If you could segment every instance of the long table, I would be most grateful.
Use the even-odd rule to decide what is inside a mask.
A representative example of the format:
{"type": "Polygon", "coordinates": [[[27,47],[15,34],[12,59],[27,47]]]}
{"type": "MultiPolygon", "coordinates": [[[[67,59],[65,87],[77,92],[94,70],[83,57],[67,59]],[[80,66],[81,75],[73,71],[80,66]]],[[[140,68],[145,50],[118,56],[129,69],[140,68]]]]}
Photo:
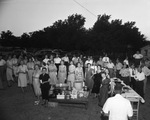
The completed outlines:
{"type": "MultiPolygon", "coordinates": [[[[129,86],[126,86],[126,84],[124,84],[122,80],[119,79],[119,80],[123,86],[127,87],[128,89],[123,92],[122,95],[123,97],[129,100],[130,100],[133,110],[133,115],[132,120],[138,120],[139,109],[140,101],[142,98],[140,95],[129,86]]],[[[111,92],[114,93],[115,80],[114,82],[114,80],[118,78],[112,78],[111,81],[111,92]]]]}
{"type": "Polygon", "coordinates": [[[138,120],[139,109],[140,101],[142,98],[139,94],[134,91],[130,86],[129,89],[129,90],[124,93],[122,93],[122,96],[127,99],[130,100],[133,110],[133,115],[132,120],[138,120]]]}
{"type": "Polygon", "coordinates": [[[85,108],[86,110],[88,107],[88,98],[82,97],[83,98],[71,99],[72,98],[68,99],[63,99],[51,98],[50,97],[49,102],[55,102],[60,104],[63,105],[78,106],[76,105],[81,106],[82,104],[85,108]]]}
{"type": "Polygon", "coordinates": [[[130,87],[128,85],[129,89],[129,90],[123,93],[122,94],[123,97],[129,99],[129,101],[132,97],[132,99],[135,98],[140,100],[141,98],[142,100],[142,97],[130,87]]]}

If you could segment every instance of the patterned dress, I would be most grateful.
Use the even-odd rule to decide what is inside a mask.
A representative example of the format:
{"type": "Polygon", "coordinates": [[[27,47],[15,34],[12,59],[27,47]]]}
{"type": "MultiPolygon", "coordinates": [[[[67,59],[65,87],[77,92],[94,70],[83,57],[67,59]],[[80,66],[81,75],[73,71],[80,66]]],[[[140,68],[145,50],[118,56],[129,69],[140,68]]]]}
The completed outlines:
{"type": "Polygon", "coordinates": [[[59,66],[58,77],[59,83],[64,83],[66,79],[66,75],[67,71],[66,70],[66,66],[65,65],[61,65],[59,66]]]}
{"type": "Polygon", "coordinates": [[[52,85],[58,84],[57,83],[57,69],[56,65],[52,65],[50,64],[48,68],[49,69],[50,83],[52,85]]]}
{"type": "Polygon", "coordinates": [[[127,85],[130,85],[130,81],[129,76],[130,78],[130,73],[129,68],[122,68],[120,71],[121,76],[121,80],[127,85]]]}
{"type": "Polygon", "coordinates": [[[18,87],[26,87],[27,85],[27,74],[28,70],[26,65],[20,65],[18,68],[17,74],[18,73],[19,74],[18,77],[18,87]]]}
{"type": "Polygon", "coordinates": [[[34,71],[33,74],[33,85],[34,91],[36,96],[40,96],[41,95],[41,91],[40,84],[39,77],[41,73],[40,69],[39,71],[34,71]]]}
{"type": "Polygon", "coordinates": [[[68,77],[68,81],[71,82],[71,86],[73,87],[73,84],[75,80],[75,66],[74,65],[70,65],[69,68],[68,77]]]}
{"type": "Polygon", "coordinates": [[[83,81],[84,78],[83,69],[82,67],[77,67],[75,70],[75,80],[83,81]]]}

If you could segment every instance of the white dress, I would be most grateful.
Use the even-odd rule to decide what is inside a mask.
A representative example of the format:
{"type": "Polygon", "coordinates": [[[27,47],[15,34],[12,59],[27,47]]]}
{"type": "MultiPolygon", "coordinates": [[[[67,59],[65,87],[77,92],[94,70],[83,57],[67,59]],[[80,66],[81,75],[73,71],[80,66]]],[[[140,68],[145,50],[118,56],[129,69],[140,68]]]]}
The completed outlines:
{"type": "Polygon", "coordinates": [[[26,87],[27,85],[27,74],[28,70],[26,65],[20,65],[18,68],[18,75],[19,73],[18,78],[18,87],[26,87]]]}
{"type": "Polygon", "coordinates": [[[57,84],[57,67],[54,65],[49,65],[48,69],[49,68],[50,84],[54,85],[57,84]]]}
{"type": "Polygon", "coordinates": [[[74,65],[70,65],[69,67],[68,80],[69,81],[71,82],[71,86],[73,87],[73,84],[75,80],[75,69],[76,69],[74,65]]]}
{"type": "Polygon", "coordinates": [[[40,69],[38,72],[35,72],[34,70],[33,75],[33,85],[34,91],[36,96],[40,96],[41,95],[41,91],[40,84],[39,77],[41,73],[40,69]]]}

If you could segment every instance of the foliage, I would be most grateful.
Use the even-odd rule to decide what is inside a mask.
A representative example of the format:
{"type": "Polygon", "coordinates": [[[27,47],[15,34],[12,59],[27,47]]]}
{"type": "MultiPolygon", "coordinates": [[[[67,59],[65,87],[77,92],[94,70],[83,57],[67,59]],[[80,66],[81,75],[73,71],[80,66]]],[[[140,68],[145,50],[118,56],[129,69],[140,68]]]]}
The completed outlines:
{"type": "Polygon", "coordinates": [[[1,34],[0,41],[3,46],[16,46],[25,47],[46,48],[56,48],[65,50],[69,51],[71,50],[92,51],[96,53],[104,52],[111,53],[126,53],[132,50],[133,51],[137,50],[144,46],[147,42],[145,37],[144,36],[135,25],[135,22],[130,22],[122,23],[122,20],[117,19],[113,20],[110,20],[111,16],[106,14],[98,16],[97,20],[92,28],[88,29],[87,30],[84,26],[85,22],[85,18],[82,15],[74,14],[65,19],[66,20],[59,20],[53,23],[53,25],[47,27],[42,30],[36,31],[29,33],[24,33],[19,37],[14,36],[12,32],[8,30],[9,31],[2,31],[1,34]]]}

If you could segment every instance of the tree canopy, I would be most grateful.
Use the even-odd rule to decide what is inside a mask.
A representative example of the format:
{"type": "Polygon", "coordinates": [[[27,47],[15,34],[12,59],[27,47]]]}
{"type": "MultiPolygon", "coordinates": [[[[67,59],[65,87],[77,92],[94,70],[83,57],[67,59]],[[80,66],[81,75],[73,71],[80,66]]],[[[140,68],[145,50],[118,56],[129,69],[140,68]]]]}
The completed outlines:
{"type": "Polygon", "coordinates": [[[74,50],[89,51],[102,52],[126,52],[130,50],[134,51],[139,49],[144,46],[147,42],[145,37],[139,30],[135,25],[135,22],[131,21],[131,22],[122,23],[122,20],[117,19],[113,20],[110,20],[111,16],[106,14],[100,15],[98,17],[92,28],[88,29],[87,30],[84,26],[86,19],[81,15],[77,14],[73,14],[73,15],[68,16],[68,18],[64,20],[59,20],[55,22],[54,22],[52,26],[49,26],[41,30],[35,31],[28,33],[24,33],[19,37],[14,36],[12,32],[10,30],[1,32],[0,43],[4,46],[22,47],[49,48],[55,48],[62,49],[67,51],[74,50]]]}

